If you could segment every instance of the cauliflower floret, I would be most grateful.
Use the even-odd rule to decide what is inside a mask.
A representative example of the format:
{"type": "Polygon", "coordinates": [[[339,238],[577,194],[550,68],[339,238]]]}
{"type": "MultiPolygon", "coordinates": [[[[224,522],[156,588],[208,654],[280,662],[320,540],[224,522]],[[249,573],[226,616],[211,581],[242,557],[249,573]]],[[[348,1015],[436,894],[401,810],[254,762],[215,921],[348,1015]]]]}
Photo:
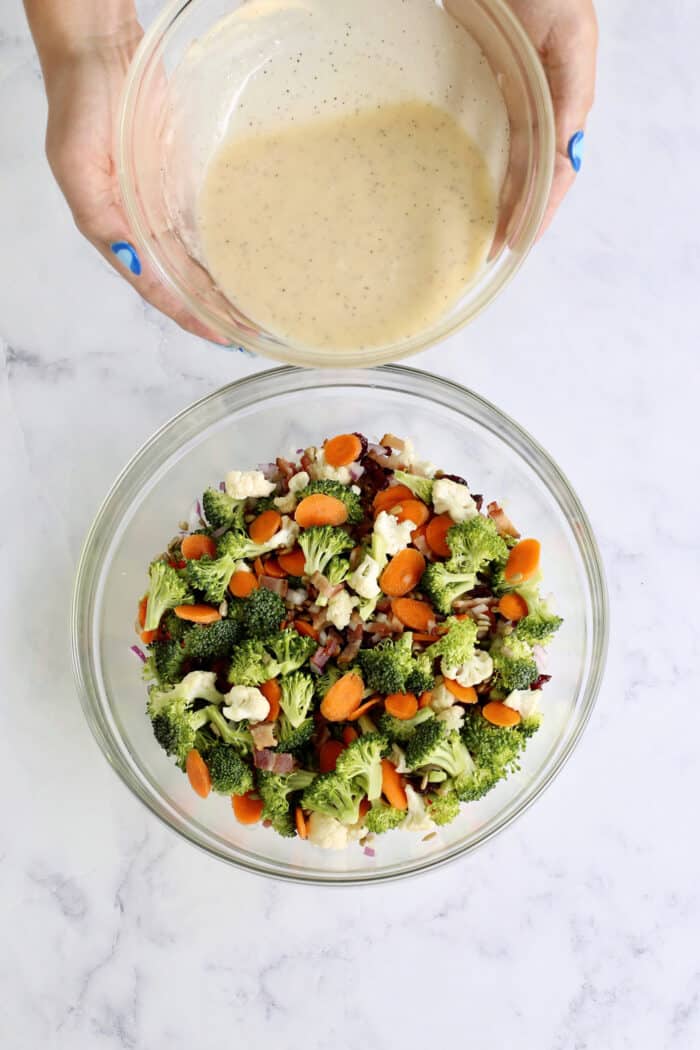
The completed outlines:
{"type": "Polygon", "coordinates": [[[309,474],[305,471],[301,471],[291,477],[289,481],[289,491],[297,494],[308,486],[310,479],[309,474]]]}
{"type": "Polygon", "coordinates": [[[344,588],[330,598],[327,609],[327,617],[330,623],[339,630],[345,629],[349,625],[353,610],[360,600],[357,597],[349,594],[344,588]]]}
{"type": "Polygon", "coordinates": [[[333,480],[349,486],[352,479],[351,471],[348,466],[343,466],[336,468],[326,462],[324,449],[308,449],[307,452],[312,456],[313,461],[309,469],[309,474],[313,480],[333,480]]]}
{"type": "Polygon", "coordinates": [[[425,831],[432,830],[436,827],[433,821],[428,815],[423,798],[423,797],[408,784],[405,789],[408,803],[407,814],[401,825],[402,828],[409,831],[425,831]]]}
{"type": "Polygon", "coordinates": [[[440,478],[434,482],[432,496],[434,509],[437,514],[448,514],[454,522],[461,523],[477,515],[478,510],[467,486],[448,479],[440,478]]]}
{"type": "Polygon", "coordinates": [[[234,686],[226,695],[228,706],[222,708],[222,714],[231,721],[242,721],[247,719],[253,722],[260,722],[266,718],[270,710],[269,702],[258,688],[245,686],[234,686]]]}
{"type": "Polygon", "coordinates": [[[539,690],[516,690],[511,692],[507,698],[503,701],[505,705],[514,710],[518,711],[523,719],[528,719],[537,712],[539,705],[539,690]]]}
{"type": "Polygon", "coordinates": [[[493,661],[489,653],[483,650],[476,649],[471,659],[461,666],[451,667],[446,665],[443,657],[441,664],[441,669],[444,676],[456,681],[464,687],[474,686],[488,679],[493,673],[493,661]]]}
{"type": "Polygon", "coordinates": [[[396,554],[411,542],[411,535],[417,526],[410,519],[400,523],[394,516],[383,510],[376,518],[373,536],[376,536],[376,543],[386,550],[386,555],[390,557],[396,554]]]}
{"type": "Polygon", "coordinates": [[[331,816],[314,811],[310,815],[308,822],[308,836],[311,843],[322,848],[339,850],[346,848],[350,840],[350,828],[331,816]]]}
{"type": "Polygon", "coordinates": [[[406,774],[411,772],[406,762],[405,752],[394,742],[392,745],[390,756],[390,760],[396,768],[396,772],[400,774],[406,774]]]}
{"type": "Polygon", "coordinates": [[[295,510],[298,501],[296,495],[291,491],[283,496],[275,498],[273,502],[278,511],[283,514],[289,514],[295,510]]]}
{"type": "Polygon", "coordinates": [[[262,472],[257,470],[249,471],[243,471],[233,470],[226,474],[225,481],[226,493],[232,498],[238,500],[249,498],[257,498],[269,496],[275,489],[275,483],[267,480],[262,472]]]}
{"type": "Polygon", "coordinates": [[[270,541],[270,549],[290,548],[295,545],[299,535],[300,529],[298,524],[291,518],[283,515],[280,527],[270,541]]]}
{"type": "Polygon", "coordinates": [[[361,563],[347,578],[348,585],[364,599],[374,599],[382,592],[379,583],[379,577],[383,567],[369,555],[365,555],[361,563]]]}
{"type": "Polygon", "coordinates": [[[432,690],[432,698],[430,706],[433,711],[438,712],[445,710],[453,706],[456,702],[456,698],[446,687],[442,681],[438,681],[432,690]]]}
{"type": "Polygon", "coordinates": [[[178,695],[188,702],[198,699],[206,700],[210,703],[217,703],[221,701],[223,695],[215,688],[216,676],[215,672],[197,671],[190,671],[176,687],[178,695]]]}
{"type": "Polygon", "coordinates": [[[437,719],[445,724],[448,732],[461,730],[464,724],[465,716],[463,708],[459,705],[454,705],[441,710],[436,715],[437,719]]]}

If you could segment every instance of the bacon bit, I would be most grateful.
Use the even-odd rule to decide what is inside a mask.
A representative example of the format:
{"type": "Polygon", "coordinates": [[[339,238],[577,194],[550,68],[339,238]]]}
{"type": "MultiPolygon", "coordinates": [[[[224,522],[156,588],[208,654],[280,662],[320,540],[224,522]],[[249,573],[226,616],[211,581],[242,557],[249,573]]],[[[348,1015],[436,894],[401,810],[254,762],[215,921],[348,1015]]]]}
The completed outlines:
{"type": "Polygon", "coordinates": [[[261,724],[251,727],[250,731],[256,750],[261,751],[267,748],[275,747],[277,743],[274,730],[274,723],[261,723],[261,724]]]}
{"type": "Polygon", "coordinates": [[[313,464],[312,460],[308,453],[305,452],[300,461],[301,468],[306,472],[308,472],[313,464]]]}
{"type": "Polygon", "coordinates": [[[254,765],[257,769],[281,775],[285,775],[292,772],[295,767],[295,759],[290,753],[276,753],[266,749],[254,751],[253,756],[254,765]]]}
{"type": "Polygon", "coordinates": [[[362,624],[347,630],[347,636],[348,640],[347,643],[340,653],[337,661],[339,665],[346,665],[351,663],[356,657],[360,650],[364,631],[362,624]]]}
{"type": "Polygon", "coordinates": [[[493,501],[487,505],[487,514],[493,520],[498,532],[502,536],[506,536],[518,539],[521,535],[512,522],[497,502],[493,501]]]}
{"type": "Polygon", "coordinates": [[[258,582],[261,587],[273,592],[284,598],[287,594],[288,588],[288,579],[282,579],[267,575],[261,575],[258,582]]]}

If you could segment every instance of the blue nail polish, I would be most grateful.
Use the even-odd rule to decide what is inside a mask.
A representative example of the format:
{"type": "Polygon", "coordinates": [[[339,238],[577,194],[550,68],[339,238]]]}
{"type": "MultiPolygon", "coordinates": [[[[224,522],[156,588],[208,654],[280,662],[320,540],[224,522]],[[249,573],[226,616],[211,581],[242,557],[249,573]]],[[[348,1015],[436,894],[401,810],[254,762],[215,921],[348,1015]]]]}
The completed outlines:
{"type": "Polygon", "coordinates": [[[231,345],[227,346],[223,346],[222,348],[230,352],[236,352],[241,354],[244,356],[252,359],[257,358],[257,355],[253,352],[241,346],[231,345]]]}
{"type": "Polygon", "coordinates": [[[583,152],[584,132],[580,130],[573,135],[569,141],[567,149],[568,155],[572,166],[575,172],[579,172],[581,168],[583,159],[583,152]]]}
{"type": "Polygon", "coordinates": [[[111,250],[126,269],[136,276],[140,275],[142,271],[141,263],[137,253],[132,245],[124,241],[120,241],[110,245],[111,250]]]}

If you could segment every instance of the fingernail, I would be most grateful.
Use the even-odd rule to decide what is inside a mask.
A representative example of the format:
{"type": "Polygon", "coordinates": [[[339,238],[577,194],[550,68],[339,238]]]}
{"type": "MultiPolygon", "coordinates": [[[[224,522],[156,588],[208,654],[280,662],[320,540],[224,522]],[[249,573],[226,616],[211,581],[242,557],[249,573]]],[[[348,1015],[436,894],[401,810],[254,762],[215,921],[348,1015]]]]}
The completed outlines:
{"type": "Polygon", "coordinates": [[[581,168],[583,159],[583,152],[584,132],[580,130],[573,135],[569,141],[567,149],[568,155],[572,166],[575,172],[579,172],[581,168]]]}
{"type": "Polygon", "coordinates": [[[125,241],[111,243],[110,249],[124,267],[134,275],[139,276],[142,271],[141,263],[138,255],[134,247],[129,243],[125,241]]]}

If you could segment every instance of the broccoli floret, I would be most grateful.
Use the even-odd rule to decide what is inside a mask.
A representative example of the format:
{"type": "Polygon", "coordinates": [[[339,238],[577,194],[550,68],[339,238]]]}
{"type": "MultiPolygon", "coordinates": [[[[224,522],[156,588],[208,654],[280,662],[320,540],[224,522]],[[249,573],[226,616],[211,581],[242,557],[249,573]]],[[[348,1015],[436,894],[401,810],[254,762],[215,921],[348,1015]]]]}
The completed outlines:
{"type": "Polygon", "coordinates": [[[429,653],[425,652],[414,659],[414,667],[406,681],[406,691],[415,694],[418,698],[423,693],[432,689],[435,683],[435,677],[433,671],[433,660],[429,653]]]}
{"type": "Polygon", "coordinates": [[[563,622],[562,618],[551,612],[546,601],[540,597],[536,586],[532,588],[518,588],[518,591],[526,601],[529,613],[517,623],[514,632],[516,638],[532,645],[547,645],[558,630],[563,622]]]}
{"type": "Polygon", "coordinates": [[[329,583],[333,586],[337,586],[344,583],[350,571],[350,567],[348,559],[341,557],[333,557],[329,563],[324,574],[329,583]]]}
{"type": "Polygon", "coordinates": [[[266,554],[280,546],[280,533],[275,533],[266,543],[255,543],[245,531],[233,531],[224,534],[219,540],[217,546],[217,554],[218,558],[226,557],[235,562],[246,560],[252,561],[266,554]]]}
{"type": "Polygon", "coordinates": [[[364,790],[354,782],[336,772],[319,774],[305,791],[301,801],[303,808],[327,814],[345,824],[356,824],[359,818],[359,806],[364,794],[364,790]]]}
{"type": "Polygon", "coordinates": [[[253,740],[246,723],[231,723],[223,716],[217,705],[213,705],[205,709],[211,726],[215,727],[218,732],[217,738],[234,747],[243,755],[251,755],[254,749],[253,740]]]}
{"type": "Polygon", "coordinates": [[[314,681],[310,676],[301,672],[295,672],[282,678],[280,684],[281,693],[280,700],[280,707],[293,729],[298,729],[308,716],[314,693],[314,681]]]}
{"type": "Polygon", "coordinates": [[[491,647],[490,654],[493,660],[497,686],[507,693],[516,690],[526,690],[538,678],[539,672],[529,644],[514,634],[510,634],[497,639],[491,647]]]}
{"type": "Polygon", "coordinates": [[[218,793],[230,795],[243,795],[254,788],[254,780],[252,770],[243,760],[235,747],[227,743],[215,742],[205,751],[205,760],[210,773],[213,790],[218,793]]]}
{"type": "Polygon", "coordinates": [[[378,730],[393,742],[403,743],[410,739],[416,727],[434,718],[434,713],[429,706],[418,710],[416,714],[410,719],[399,719],[384,712],[379,717],[377,723],[378,730]]]}
{"type": "Polygon", "coordinates": [[[261,640],[249,639],[238,645],[233,651],[228,678],[233,685],[258,686],[271,678],[276,677],[278,670],[277,665],[268,652],[261,640]]]}
{"type": "Polygon", "coordinates": [[[162,618],[160,626],[161,630],[167,636],[169,640],[181,640],[191,631],[193,625],[175,615],[176,614],[170,609],[162,618]]]}
{"type": "Polygon", "coordinates": [[[452,790],[448,790],[443,793],[437,793],[428,795],[426,801],[428,804],[428,814],[435,824],[442,826],[450,823],[456,819],[460,811],[460,800],[457,794],[452,790]]]}
{"type": "Polygon", "coordinates": [[[434,659],[441,657],[445,665],[451,667],[458,667],[466,663],[473,657],[477,634],[477,624],[470,618],[464,620],[451,617],[444,622],[447,630],[440,639],[426,650],[429,658],[434,659]]]}
{"type": "Polygon", "coordinates": [[[421,579],[421,589],[428,597],[435,608],[444,615],[449,615],[456,600],[473,589],[476,583],[476,574],[470,571],[461,571],[452,567],[450,563],[433,562],[427,567],[421,579]]]}
{"type": "Polygon", "coordinates": [[[473,764],[468,751],[457,732],[448,732],[444,723],[436,718],[419,725],[408,741],[406,749],[406,760],[409,767],[413,770],[428,766],[433,766],[443,770],[451,777],[458,777],[472,770],[473,764]]]}
{"type": "Polygon", "coordinates": [[[303,751],[314,733],[315,725],[313,717],[307,717],[296,728],[292,726],[287,716],[281,713],[277,726],[278,751],[296,754],[303,751]]]}
{"type": "Polygon", "coordinates": [[[227,556],[212,559],[208,554],[197,560],[192,560],[187,563],[187,578],[191,587],[203,593],[208,602],[218,605],[223,601],[232,575],[236,566],[236,560],[227,556]]]}
{"type": "Polygon", "coordinates": [[[420,500],[429,506],[432,502],[433,480],[425,477],[408,473],[397,469],[394,473],[394,477],[396,481],[410,489],[413,494],[420,500]]]}
{"type": "Polygon", "coordinates": [[[352,491],[350,487],[333,480],[316,480],[310,482],[308,486],[298,494],[300,500],[314,494],[321,494],[328,495],[337,499],[344,503],[348,512],[348,524],[353,525],[361,523],[365,519],[359,495],[352,491]]]}
{"type": "Polygon", "coordinates": [[[174,568],[163,561],[154,561],[150,567],[149,574],[150,580],[144,630],[149,631],[158,629],[161,618],[167,610],[183,604],[190,604],[194,603],[194,598],[189,591],[186,583],[174,568]]]}
{"type": "Polygon", "coordinates": [[[372,805],[365,818],[365,826],[367,830],[377,834],[381,834],[397,828],[403,821],[406,815],[404,810],[397,809],[389,805],[378,799],[372,805]]]}
{"type": "Polygon", "coordinates": [[[216,489],[210,488],[203,493],[202,500],[202,506],[206,520],[213,529],[242,529],[244,525],[244,514],[245,500],[235,500],[226,493],[216,489]]]}
{"type": "Polygon", "coordinates": [[[499,534],[493,521],[489,518],[478,515],[451,527],[447,534],[447,543],[452,553],[448,566],[454,571],[479,573],[490,563],[495,561],[499,563],[508,558],[508,548],[504,540],[499,534]]]}
{"type": "Polygon", "coordinates": [[[396,642],[386,639],[373,648],[361,650],[357,657],[366,684],[372,691],[387,694],[406,691],[406,683],[409,677],[417,668],[412,655],[412,634],[406,631],[396,642]]]}
{"type": "Polygon", "coordinates": [[[299,537],[299,544],[305,556],[305,574],[311,576],[315,573],[323,574],[330,561],[353,547],[353,542],[347,533],[343,529],[330,526],[316,526],[304,530],[299,537]]]}
{"type": "Polygon", "coordinates": [[[184,763],[189,751],[195,747],[198,733],[210,720],[209,709],[193,710],[196,700],[203,700],[211,704],[219,704],[224,697],[215,687],[215,674],[208,672],[192,672],[176,685],[168,689],[162,689],[155,686],[150,690],[147,708],[155,736],[162,748],[170,755],[174,755],[180,764],[184,763]]]}
{"type": "Polygon", "coordinates": [[[241,636],[241,626],[237,617],[219,620],[209,625],[195,625],[184,635],[182,641],[187,658],[194,663],[202,663],[214,661],[230,655],[241,636]]]}
{"type": "Polygon", "coordinates": [[[527,741],[539,725],[539,716],[534,717],[514,727],[500,727],[494,725],[484,718],[479,706],[466,709],[464,726],[461,731],[462,739],[475,764],[474,772],[455,779],[451,785],[462,801],[472,801],[482,797],[511,771],[519,768],[519,756],[527,741]]]}
{"type": "Polygon", "coordinates": [[[342,776],[352,780],[359,786],[371,801],[379,798],[382,788],[382,774],[381,759],[389,752],[389,739],[378,733],[370,733],[360,737],[350,744],[339,756],[336,763],[336,772],[342,776]]]}
{"type": "Polygon", "coordinates": [[[286,629],[267,639],[265,644],[276,666],[275,672],[267,677],[275,677],[279,675],[288,675],[302,667],[317,649],[317,642],[312,638],[300,635],[293,629],[286,629]]]}
{"type": "Polygon", "coordinates": [[[263,639],[277,632],[286,614],[286,606],[281,596],[266,588],[262,587],[253,591],[244,603],[243,614],[243,627],[247,636],[256,639],[263,639]]]}
{"type": "Polygon", "coordinates": [[[315,773],[299,770],[286,775],[280,775],[267,772],[258,773],[258,791],[263,802],[263,818],[271,821],[273,829],[278,833],[286,837],[295,835],[294,820],[290,803],[290,796],[295,792],[304,790],[312,783],[315,777],[315,773]]]}
{"type": "Polygon", "coordinates": [[[150,646],[151,656],[149,660],[149,666],[157,681],[165,685],[178,683],[183,676],[183,671],[187,662],[187,654],[184,641],[170,640],[161,642],[157,641],[150,646]]]}

